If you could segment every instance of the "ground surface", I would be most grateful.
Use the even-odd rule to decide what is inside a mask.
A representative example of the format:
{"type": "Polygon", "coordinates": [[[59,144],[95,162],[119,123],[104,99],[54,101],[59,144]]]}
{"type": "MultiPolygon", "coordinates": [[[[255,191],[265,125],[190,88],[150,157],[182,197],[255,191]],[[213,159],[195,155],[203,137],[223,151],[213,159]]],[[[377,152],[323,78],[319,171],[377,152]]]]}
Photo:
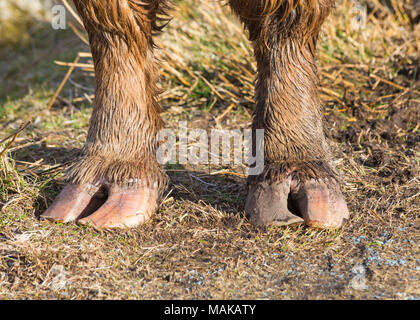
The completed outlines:
{"type": "MultiPolygon", "coordinates": [[[[402,10],[391,11],[372,0],[365,25],[360,30],[351,13],[354,6],[353,1],[339,1],[338,7],[325,26],[320,43],[320,73],[326,120],[326,127],[343,180],[342,187],[351,211],[351,219],[342,229],[335,231],[320,231],[300,226],[254,229],[244,217],[245,179],[242,167],[213,167],[167,166],[171,182],[164,201],[154,219],[138,229],[103,233],[73,224],[65,225],[40,221],[37,217],[51,202],[62,186],[65,166],[77,153],[85,140],[90,112],[93,81],[90,67],[76,69],[51,110],[47,106],[68,68],[53,64],[54,60],[72,62],[79,52],[88,52],[88,47],[70,31],[54,31],[47,22],[31,21],[24,25],[26,37],[4,41],[0,48],[0,140],[16,133],[22,124],[31,121],[19,134],[1,142],[0,189],[0,299],[42,298],[85,299],[123,298],[158,299],[229,299],[233,298],[286,299],[420,299],[419,124],[420,94],[419,69],[420,27],[402,10]]],[[[179,9],[160,41],[163,59],[161,86],[167,90],[160,97],[167,126],[176,128],[179,120],[187,120],[189,128],[248,128],[251,120],[255,67],[249,45],[238,21],[230,16],[228,10],[211,1],[189,1],[177,1],[179,9]]],[[[90,64],[90,58],[82,58],[80,62],[90,64]]]]}

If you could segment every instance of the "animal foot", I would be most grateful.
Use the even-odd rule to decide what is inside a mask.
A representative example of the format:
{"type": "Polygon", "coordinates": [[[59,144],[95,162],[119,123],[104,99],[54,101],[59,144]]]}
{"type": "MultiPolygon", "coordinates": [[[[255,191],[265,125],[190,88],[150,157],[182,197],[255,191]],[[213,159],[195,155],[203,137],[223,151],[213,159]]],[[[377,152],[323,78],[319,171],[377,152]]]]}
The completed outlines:
{"type": "Polygon", "coordinates": [[[42,219],[64,223],[75,221],[84,225],[90,224],[97,229],[104,229],[125,228],[134,227],[150,219],[157,209],[158,200],[159,194],[158,189],[151,189],[146,187],[130,188],[122,188],[105,184],[97,184],[93,185],[89,184],[82,185],[68,184],[57,197],[53,203],[41,216],[42,219]]]}
{"type": "Polygon", "coordinates": [[[254,225],[288,225],[300,223],[304,223],[309,226],[313,227],[326,229],[331,228],[339,228],[345,220],[349,218],[349,212],[345,201],[338,184],[335,180],[331,179],[327,180],[318,180],[312,179],[304,182],[292,175],[288,175],[284,180],[275,182],[269,181],[258,182],[251,185],[245,207],[245,212],[247,216],[254,225]]]}

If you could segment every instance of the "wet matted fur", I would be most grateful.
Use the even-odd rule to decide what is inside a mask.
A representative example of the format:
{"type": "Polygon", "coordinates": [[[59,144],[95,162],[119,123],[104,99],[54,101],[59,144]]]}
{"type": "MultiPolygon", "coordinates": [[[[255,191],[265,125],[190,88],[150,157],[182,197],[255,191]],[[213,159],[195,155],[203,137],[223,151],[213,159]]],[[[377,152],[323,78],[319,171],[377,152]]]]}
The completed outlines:
{"type": "MultiPolygon", "coordinates": [[[[166,175],[159,166],[156,159],[156,134],[163,126],[160,114],[161,110],[156,100],[157,93],[158,68],[154,55],[153,35],[162,29],[169,5],[169,0],[73,0],[82,18],[88,34],[95,66],[95,84],[96,96],[86,144],[80,157],[67,172],[69,181],[76,184],[103,181],[119,185],[141,185],[163,189],[168,181],[166,175]]],[[[295,171],[301,179],[335,177],[328,145],[324,137],[321,104],[318,92],[318,79],[315,55],[317,38],[322,24],[334,5],[334,0],[228,0],[229,4],[244,24],[253,45],[258,67],[256,82],[256,106],[254,114],[253,129],[265,129],[264,147],[265,157],[265,170],[260,176],[250,177],[250,181],[265,179],[281,179],[286,172],[295,171]]]]}

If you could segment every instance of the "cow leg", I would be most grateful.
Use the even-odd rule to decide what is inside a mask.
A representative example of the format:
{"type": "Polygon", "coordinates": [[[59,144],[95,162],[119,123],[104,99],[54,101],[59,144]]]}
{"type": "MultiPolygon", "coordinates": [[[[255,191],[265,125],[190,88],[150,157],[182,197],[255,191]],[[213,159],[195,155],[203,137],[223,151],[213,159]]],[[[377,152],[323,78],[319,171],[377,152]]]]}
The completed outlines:
{"type": "Polygon", "coordinates": [[[307,225],[323,228],[333,228],[341,226],[344,219],[348,218],[348,210],[340,189],[323,130],[323,118],[318,90],[318,80],[315,56],[317,39],[321,26],[334,4],[334,0],[312,0],[308,1],[288,0],[230,0],[230,4],[245,26],[252,41],[258,68],[256,87],[256,106],[253,122],[253,129],[264,129],[264,170],[261,175],[249,176],[248,183],[249,189],[245,209],[247,215],[254,224],[261,225],[276,224],[285,225],[304,221],[307,225]]]}
{"type": "Polygon", "coordinates": [[[80,156],[67,172],[68,184],[41,218],[64,222],[77,220],[84,224],[90,223],[99,228],[133,227],[145,221],[156,211],[159,196],[167,185],[167,176],[159,166],[156,157],[156,135],[163,125],[160,115],[161,110],[156,100],[158,69],[155,62],[152,34],[159,29],[156,16],[164,14],[165,0],[74,0],[75,5],[83,21],[88,34],[95,67],[95,100],[86,143],[80,156]]]}

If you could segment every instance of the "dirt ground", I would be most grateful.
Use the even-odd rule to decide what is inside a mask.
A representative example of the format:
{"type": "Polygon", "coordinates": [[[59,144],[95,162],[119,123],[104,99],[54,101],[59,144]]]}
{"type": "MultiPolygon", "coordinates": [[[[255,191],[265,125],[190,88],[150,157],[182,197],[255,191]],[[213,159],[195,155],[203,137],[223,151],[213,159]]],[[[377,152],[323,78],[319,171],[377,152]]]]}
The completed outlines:
{"type": "MultiPolygon", "coordinates": [[[[342,188],[351,212],[351,219],[339,230],[323,231],[300,226],[255,228],[244,218],[244,202],[246,197],[244,168],[239,166],[219,167],[167,165],[171,182],[158,213],[151,221],[138,228],[125,231],[102,232],[74,224],[53,224],[38,219],[63,186],[65,166],[75,157],[85,141],[92,104],[93,84],[91,58],[84,54],[51,109],[47,107],[69,67],[54,62],[73,62],[79,52],[89,52],[89,48],[70,27],[66,30],[53,30],[48,21],[25,19],[24,15],[19,25],[21,37],[0,41],[0,299],[420,299],[419,131],[420,127],[420,28],[415,10],[392,1],[391,9],[374,0],[359,3],[368,10],[357,19],[354,1],[340,0],[323,30],[319,45],[319,58],[322,98],[325,105],[325,126],[342,179],[342,188]]],[[[255,67],[250,46],[238,22],[225,7],[214,1],[177,0],[173,19],[159,39],[162,78],[160,85],[165,91],[160,98],[167,127],[177,129],[179,121],[187,121],[189,128],[249,129],[252,114],[255,67]]],[[[73,28],[80,30],[76,21],[70,18],[73,28]]]]}

